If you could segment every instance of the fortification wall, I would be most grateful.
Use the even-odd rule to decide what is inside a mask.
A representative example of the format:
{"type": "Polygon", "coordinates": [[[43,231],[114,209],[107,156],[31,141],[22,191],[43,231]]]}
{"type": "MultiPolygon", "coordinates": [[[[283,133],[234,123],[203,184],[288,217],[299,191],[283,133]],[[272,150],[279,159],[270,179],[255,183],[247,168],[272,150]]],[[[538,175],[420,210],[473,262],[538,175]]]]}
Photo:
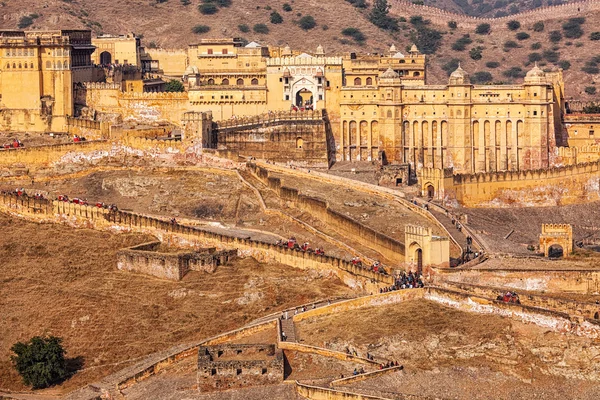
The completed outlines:
{"type": "Polygon", "coordinates": [[[84,137],[88,140],[95,140],[106,139],[109,137],[110,129],[110,123],[78,118],[68,117],[67,120],[67,133],[71,135],[76,135],[84,137]]]}
{"type": "Polygon", "coordinates": [[[5,166],[26,165],[29,167],[34,167],[47,166],[63,157],[68,153],[72,152],[83,153],[83,154],[93,152],[100,150],[105,150],[110,147],[109,143],[103,140],[91,141],[73,143],[42,146],[27,147],[12,149],[0,150],[0,166],[5,166]]]}
{"type": "Polygon", "coordinates": [[[280,179],[269,176],[269,171],[254,164],[249,164],[248,167],[255,176],[271,189],[282,199],[288,201],[294,206],[320,219],[336,230],[367,247],[377,251],[389,260],[399,263],[403,263],[405,250],[404,244],[372,229],[337,211],[330,209],[326,201],[308,196],[300,194],[298,190],[283,186],[280,179]]]}
{"type": "Polygon", "coordinates": [[[392,13],[403,15],[420,15],[436,24],[446,26],[448,21],[456,21],[459,27],[467,29],[473,29],[478,25],[482,23],[490,23],[494,29],[506,30],[506,22],[514,19],[519,21],[523,24],[532,24],[541,20],[562,19],[574,17],[584,17],[591,12],[600,11],[600,2],[597,0],[591,0],[568,3],[560,5],[543,7],[499,18],[489,18],[473,17],[442,10],[438,8],[429,6],[412,4],[411,2],[400,0],[391,0],[390,2],[392,13]]]}

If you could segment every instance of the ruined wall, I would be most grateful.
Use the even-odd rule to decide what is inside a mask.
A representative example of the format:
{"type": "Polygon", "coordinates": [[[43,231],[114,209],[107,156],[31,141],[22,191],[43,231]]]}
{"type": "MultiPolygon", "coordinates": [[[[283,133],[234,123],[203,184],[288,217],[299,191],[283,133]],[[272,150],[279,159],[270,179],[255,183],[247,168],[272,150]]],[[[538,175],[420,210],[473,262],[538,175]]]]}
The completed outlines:
{"type": "Polygon", "coordinates": [[[83,154],[101,150],[105,150],[109,148],[110,144],[102,139],[95,141],[91,141],[63,144],[27,147],[12,149],[0,149],[0,166],[14,166],[18,164],[26,165],[30,167],[48,166],[53,162],[57,161],[68,153],[75,152],[79,154],[83,154]]]}
{"type": "Polygon", "coordinates": [[[68,117],[67,120],[67,133],[71,135],[76,135],[84,137],[88,140],[92,140],[107,139],[110,132],[110,123],[78,118],[68,117]]]}

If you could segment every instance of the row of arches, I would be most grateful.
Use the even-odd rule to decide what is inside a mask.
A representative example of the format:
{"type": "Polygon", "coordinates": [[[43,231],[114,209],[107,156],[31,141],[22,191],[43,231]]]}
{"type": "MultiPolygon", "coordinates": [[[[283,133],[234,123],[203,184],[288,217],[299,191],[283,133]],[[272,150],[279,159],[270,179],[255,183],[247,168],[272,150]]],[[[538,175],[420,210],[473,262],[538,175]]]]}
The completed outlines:
{"type": "MultiPolygon", "coordinates": [[[[227,78],[223,78],[225,79],[222,79],[220,84],[224,86],[229,86],[231,81],[227,78]]],[[[237,86],[244,86],[245,84],[245,80],[241,78],[239,78],[235,81],[237,86]]],[[[207,85],[215,85],[216,83],[215,79],[211,78],[207,80],[207,85]]],[[[250,82],[251,85],[257,85],[259,84],[259,80],[257,78],[253,78],[250,82]]]]}
{"type": "MultiPolygon", "coordinates": [[[[12,65],[12,69],[32,69],[34,68],[34,64],[33,63],[29,63],[29,64],[27,62],[23,63],[19,62],[20,63],[14,63],[13,61],[12,65]]],[[[7,63],[6,65],[6,69],[11,69],[11,63],[7,63]]]]}
{"type": "Polygon", "coordinates": [[[352,161],[359,160],[368,161],[376,159],[380,147],[379,126],[378,121],[358,121],[353,120],[342,122],[342,149],[344,147],[345,159],[352,161]]]}
{"type": "Polygon", "coordinates": [[[13,48],[11,49],[6,49],[5,55],[8,57],[12,56],[15,57],[19,56],[21,57],[34,56],[35,54],[35,50],[33,49],[20,49],[13,48]]]}

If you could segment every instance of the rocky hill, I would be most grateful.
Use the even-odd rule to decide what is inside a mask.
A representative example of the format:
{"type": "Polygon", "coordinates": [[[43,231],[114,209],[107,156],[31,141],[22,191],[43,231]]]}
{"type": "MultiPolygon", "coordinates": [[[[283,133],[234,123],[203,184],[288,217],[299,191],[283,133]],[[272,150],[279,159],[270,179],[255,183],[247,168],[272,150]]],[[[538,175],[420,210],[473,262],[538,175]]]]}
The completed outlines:
{"type": "Polygon", "coordinates": [[[261,2],[245,0],[133,0],[118,2],[103,0],[24,0],[17,1],[0,1],[0,28],[11,29],[27,25],[27,29],[68,28],[91,28],[97,33],[123,33],[132,31],[142,35],[144,44],[166,48],[183,47],[202,37],[240,37],[272,45],[288,45],[299,50],[313,51],[322,43],[327,53],[356,52],[384,52],[392,42],[401,50],[414,41],[425,52],[430,53],[428,82],[442,83],[459,62],[472,76],[476,82],[518,82],[535,61],[543,68],[563,67],[567,86],[567,96],[590,101],[598,99],[600,74],[600,1],[592,0],[549,7],[546,0],[543,7],[500,18],[468,17],[460,7],[451,12],[398,0],[389,0],[392,7],[389,15],[397,24],[398,30],[382,30],[368,20],[372,5],[358,0],[304,0],[272,0],[261,2]],[[214,14],[204,15],[199,11],[199,4],[213,4],[214,14]],[[350,32],[342,32],[347,28],[357,28],[350,32]]]}
{"type": "Polygon", "coordinates": [[[522,12],[545,7],[577,2],[583,0],[574,0],[570,1],[566,0],[413,0],[412,3],[426,5],[457,13],[480,17],[500,17],[517,14],[522,12]]]}

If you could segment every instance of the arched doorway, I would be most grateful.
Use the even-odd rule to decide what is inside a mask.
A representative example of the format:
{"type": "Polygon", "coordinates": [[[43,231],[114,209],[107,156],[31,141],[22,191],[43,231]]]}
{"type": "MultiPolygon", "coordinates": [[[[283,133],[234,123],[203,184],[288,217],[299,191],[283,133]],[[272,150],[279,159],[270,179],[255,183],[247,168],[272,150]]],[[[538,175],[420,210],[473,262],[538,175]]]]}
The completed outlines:
{"type": "Polygon", "coordinates": [[[435,190],[433,186],[434,185],[429,184],[428,186],[427,184],[426,190],[428,199],[433,199],[435,194],[435,190]]]}
{"type": "Polygon", "coordinates": [[[314,103],[314,98],[312,92],[307,89],[303,88],[296,93],[296,106],[300,108],[301,107],[305,107],[309,106],[312,107],[314,103]]]}
{"type": "Polygon", "coordinates": [[[423,256],[422,249],[418,248],[415,253],[415,258],[417,269],[417,271],[415,271],[419,274],[422,274],[423,266],[423,256]]]}
{"type": "Polygon", "coordinates": [[[563,247],[557,244],[553,244],[548,250],[548,258],[562,258],[564,255],[563,247]]]}
{"type": "Polygon", "coordinates": [[[303,139],[299,137],[296,140],[296,148],[298,149],[302,149],[303,145],[303,139]]]}
{"type": "Polygon", "coordinates": [[[111,64],[112,60],[112,56],[110,52],[106,51],[105,51],[100,54],[100,64],[102,65],[106,65],[111,64]]]}

